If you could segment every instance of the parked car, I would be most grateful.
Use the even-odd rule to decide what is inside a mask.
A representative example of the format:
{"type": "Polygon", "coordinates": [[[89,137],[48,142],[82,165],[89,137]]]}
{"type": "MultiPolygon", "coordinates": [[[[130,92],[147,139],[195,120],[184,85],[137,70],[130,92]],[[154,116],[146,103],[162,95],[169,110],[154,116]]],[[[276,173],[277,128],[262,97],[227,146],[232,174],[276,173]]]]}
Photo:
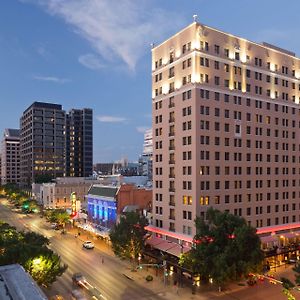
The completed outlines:
{"type": "Polygon", "coordinates": [[[93,249],[95,247],[94,243],[93,243],[90,241],[85,241],[82,246],[87,249],[93,249]]]}

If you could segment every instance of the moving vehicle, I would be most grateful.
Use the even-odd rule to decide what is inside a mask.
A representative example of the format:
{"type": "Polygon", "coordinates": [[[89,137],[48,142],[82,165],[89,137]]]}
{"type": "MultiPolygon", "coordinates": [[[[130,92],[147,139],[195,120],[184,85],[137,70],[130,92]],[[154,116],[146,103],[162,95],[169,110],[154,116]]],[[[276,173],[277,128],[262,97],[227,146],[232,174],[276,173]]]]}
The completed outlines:
{"type": "Polygon", "coordinates": [[[73,284],[81,287],[86,287],[86,284],[87,282],[84,276],[80,273],[74,273],[72,277],[72,280],[73,284]]]}
{"type": "Polygon", "coordinates": [[[57,223],[51,223],[50,227],[52,228],[50,229],[55,229],[59,226],[58,225],[57,223]]]}
{"type": "Polygon", "coordinates": [[[76,289],[72,291],[71,294],[73,300],[87,300],[86,296],[85,296],[81,290],[77,289],[76,289]]]}
{"type": "Polygon", "coordinates": [[[87,249],[93,249],[95,247],[94,243],[93,243],[90,241],[85,241],[82,246],[87,249]]]}

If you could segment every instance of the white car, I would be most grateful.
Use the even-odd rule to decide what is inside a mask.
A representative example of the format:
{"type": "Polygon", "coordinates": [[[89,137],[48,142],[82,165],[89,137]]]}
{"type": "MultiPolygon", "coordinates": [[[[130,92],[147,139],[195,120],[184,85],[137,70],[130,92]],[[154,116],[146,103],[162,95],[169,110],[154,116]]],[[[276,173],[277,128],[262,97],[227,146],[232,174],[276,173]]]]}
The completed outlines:
{"type": "Polygon", "coordinates": [[[94,243],[93,243],[90,241],[85,241],[82,246],[87,249],[93,249],[95,247],[94,243]]]}
{"type": "Polygon", "coordinates": [[[53,223],[50,225],[51,229],[56,229],[58,225],[57,223],[53,223]]]}

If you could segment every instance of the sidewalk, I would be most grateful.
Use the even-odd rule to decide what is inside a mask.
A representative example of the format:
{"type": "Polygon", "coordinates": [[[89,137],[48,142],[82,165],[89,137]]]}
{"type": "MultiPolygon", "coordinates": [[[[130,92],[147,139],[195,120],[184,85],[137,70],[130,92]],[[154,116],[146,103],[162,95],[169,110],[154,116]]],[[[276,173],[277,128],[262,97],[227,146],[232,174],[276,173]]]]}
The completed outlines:
{"type": "MultiPolygon", "coordinates": [[[[151,267],[144,267],[133,272],[130,262],[118,259],[113,252],[110,245],[106,242],[97,238],[90,233],[82,229],[75,228],[67,228],[67,234],[74,235],[74,236],[80,232],[80,235],[76,238],[82,242],[88,240],[93,241],[96,247],[102,252],[101,256],[106,260],[108,258],[112,259],[113,258],[117,260],[120,267],[120,272],[131,281],[131,280],[136,282],[140,285],[152,291],[155,295],[159,296],[163,299],[170,300],[176,299],[200,300],[219,299],[217,298],[226,299],[230,299],[230,294],[234,292],[248,288],[244,281],[242,285],[234,283],[228,285],[225,291],[219,292],[215,286],[210,285],[197,287],[196,290],[196,294],[192,294],[192,287],[190,286],[177,287],[174,283],[172,276],[168,277],[165,285],[163,276],[161,275],[156,276],[156,270],[151,267]],[[145,278],[148,274],[153,276],[153,281],[147,282],[145,278]]],[[[281,268],[282,272],[286,269],[281,268]]],[[[149,299],[151,299],[151,295],[149,295],[149,299]]]]}
{"type": "MultiPolygon", "coordinates": [[[[169,300],[178,299],[195,299],[202,300],[221,295],[215,288],[211,289],[197,288],[197,293],[192,295],[192,288],[187,286],[181,287],[174,286],[173,279],[174,278],[170,277],[166,281],[166,285],[164,282],[163,276],[160,275],[156,276],[156,270],[151,267],[144,267],[133,272],[130,262],[123,260],[118,259],[114,254],[109,244],[103,240],[100,240],[92,234],[87,231],[76,228],[68,228],[66,233],[74,236],[80,232],[80,235],[76,238],[82,242],[89,240],[94,242],[95,247],[101,250],[104,259],[109,256],[117,260],[120,267],[120,271],[129,281],[131,280],[136,282],[142,286],[152,291],[154,294],[159,296],[163,299],[169,300]],[[153,275],[153,281],[149,282],[145,279],[147,275],[153,275]]],[[[150,300],[152,295],[149,295],[150,300]]]]}

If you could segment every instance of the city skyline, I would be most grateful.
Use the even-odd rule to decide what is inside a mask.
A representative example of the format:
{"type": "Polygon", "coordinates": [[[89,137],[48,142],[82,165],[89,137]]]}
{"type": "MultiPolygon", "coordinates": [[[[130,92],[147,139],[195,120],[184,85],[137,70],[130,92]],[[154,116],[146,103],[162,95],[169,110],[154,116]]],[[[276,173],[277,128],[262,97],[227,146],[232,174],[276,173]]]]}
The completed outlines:
{"type": "Polygon", "coordinates": [[[158,44],[192,22],[192,15],[197,14],[200,22],[233,34],[258,42],[265,41],[293,51],[299,56],[300,42],[293,38],[297,33],[297,13],[300,4],[283,8],[279,6],[279,1],[266,1],[262,3],[253,0],[250,7],[237,1],[222,4],[217,1],[191,1],[188,5],[179,1],[166,1],[162,4],[158,1],[139,1],[139,5],[132,1],[122,1],[116,8],[114,1],[72,1],[72,5],[66,1],[57,2],[53,1],[13,0],[2,3],[0,13],[0,52],[3,70],[0,77],[2,84],[0,94],[2,109],[0,113],[0,130],[7,128],[19,128],[19,119],[23,110],[35,101],[49,102],[63,105],[65,109],[91,107],[95,110],[94,133],[94,162],[115,161],[126,155],[129,160],[136,161],[142,152],[144,130],[151,127],[151,51],[150,43],[158,44]],[[278,13],[282,14],[278,23],[278,13]],[[246,18],[254,14],[256,18],[246,18]]]}

